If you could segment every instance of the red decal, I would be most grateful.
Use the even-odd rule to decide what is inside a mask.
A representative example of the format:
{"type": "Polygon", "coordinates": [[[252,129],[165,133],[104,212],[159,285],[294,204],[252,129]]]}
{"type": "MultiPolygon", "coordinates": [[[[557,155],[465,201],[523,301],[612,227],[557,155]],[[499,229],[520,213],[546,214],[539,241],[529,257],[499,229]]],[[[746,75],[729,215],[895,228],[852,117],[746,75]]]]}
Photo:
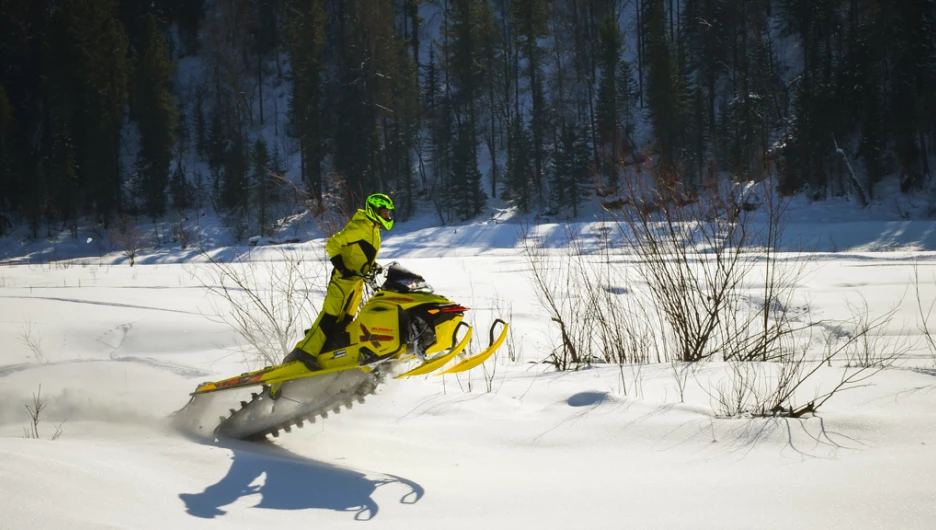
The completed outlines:
{"type": "Polygon", "coordinates": [[[361,328],[363,334],[360,336],[359,340],[362,342],[370,342],[375,348],[379,348],[382,341],[390,341],[394,339],[394,337],[390,335],[377,335],[373,334],[362,324],[360,324],[361,328]]]}

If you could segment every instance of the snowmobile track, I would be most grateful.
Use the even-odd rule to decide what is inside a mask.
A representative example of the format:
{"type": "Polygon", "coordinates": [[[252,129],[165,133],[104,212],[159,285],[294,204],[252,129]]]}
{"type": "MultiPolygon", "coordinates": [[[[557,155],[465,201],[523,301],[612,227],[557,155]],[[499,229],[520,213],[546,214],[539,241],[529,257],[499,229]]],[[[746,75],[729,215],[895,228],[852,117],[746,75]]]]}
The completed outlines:
{"type": "Polygon", "coordinates": [[[259,425],[251,419],[259,415],[263,420],[269,417],[261,411],[263,407],[275,408],[283,401],[294,401],[285,395],[285,387],[277,397],[271,396],[269,387],[265,387],[261,393],[251,393],[251,401],[240,401],[240,409],[231,409],[228,417],[222,417],[214,432],[217,436],[255,441],[266,439],[268,435],[279,437],[281,431],[292,432],[292,427],[303,428],[306,422],[315,423],[319,417],[326,419],[330,412],[337,414],[344,408],[352,408],[355,401],[364,404],[366,396],[376,393],[377,388],[384,382],[385,374],[379,369],[364,376],[362,381],[352,388],[343,388],[333,394],[324,396],[316,396],[311,408],[304,407],[305,403],[295,402],[295,413],[287,413],[287,417],[270,425],[259,425]]]}

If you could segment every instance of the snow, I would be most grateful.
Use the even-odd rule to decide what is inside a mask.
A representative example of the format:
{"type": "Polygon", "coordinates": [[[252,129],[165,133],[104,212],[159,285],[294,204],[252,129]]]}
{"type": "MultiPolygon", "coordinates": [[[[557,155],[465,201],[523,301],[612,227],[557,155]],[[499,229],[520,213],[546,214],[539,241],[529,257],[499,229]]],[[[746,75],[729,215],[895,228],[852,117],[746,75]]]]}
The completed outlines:
{"type": "MultiPolygon", "coordinates": [[[[464,374],[390,381],[365,403],[264,443],[217,441],[173,430],[167,416],[182,407],[198,383],[240,373],[255,366],[234,329],[216,317],[223,308],[201,285],[212,268],[199,254],[167,244],[145,248],[134,265],[91,232],[27,242],[15,236],[1,240],[2,259],[30,264],[0,266],[0,334],[6,346],[0,353],[0,528],[137,529],[294,527],[359,528],[363,519],[386,529],[486,528],[717,528],[930,529],[936,517],[936,361],[922,340],[912,272],[918,266],[923,304],[936,298],[936,221],[902,219],[887,205],[862,210],[846,201],[822,203],[795,202],[783,246],[788,250],[814,249],[813,261],[799,286],[816,319],[844,319],[863,298],[874,317],[899,309],[878,339],[907,339],[910,345],[899,362],[858,386],[834,396],[815,414],[799,418],[718,417],[710,393],[729,371],[724,363],[706,363],[691,372],[682,401],[671,365],[596,366],[575,372],[556,372],[542,362],[558,334],[539,305],[518,243],[519,221],[498,211],[488,220],[436,227],[430,214],[399,224],[385,236],[379,262],[395,261],[425,276],[438,292],[466,305],[482,342],[494,317],[511,321],[509,344],[483,368],[464,374]],[[24,438],[29,406],[40,387],[44,408],[37,439],[24,438]]],[[[211,254],[276,271],[281,251],[300,253],[322,261],[322,241],[313,235],[297,244],[265,247],[232,246],[217,229],[211,254]]],[[[842,367],[825,367],[802,389],[806,396],[821,393],[840,379],[842,367]]],[[[544,222],[534,226],[552,252],[562,253],[563,224],[544,222]]],[[[601,219],[581,219],[570,226],[583,237],[597,232],[601,219]]]]}

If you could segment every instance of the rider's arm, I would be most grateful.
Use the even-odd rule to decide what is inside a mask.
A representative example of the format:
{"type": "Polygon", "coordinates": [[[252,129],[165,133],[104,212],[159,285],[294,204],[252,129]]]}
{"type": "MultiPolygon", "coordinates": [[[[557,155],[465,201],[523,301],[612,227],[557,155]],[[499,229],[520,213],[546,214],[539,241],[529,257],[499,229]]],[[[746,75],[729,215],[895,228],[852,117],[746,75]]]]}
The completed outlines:
{"type": "Polygon", "coordinates": [[[327,253],[330,259],[341,255],[342,248],[348,243],[347,238],[351,223],[349,222],[344,228],[331,236],[327,241],[325,247],[327,253]]]}

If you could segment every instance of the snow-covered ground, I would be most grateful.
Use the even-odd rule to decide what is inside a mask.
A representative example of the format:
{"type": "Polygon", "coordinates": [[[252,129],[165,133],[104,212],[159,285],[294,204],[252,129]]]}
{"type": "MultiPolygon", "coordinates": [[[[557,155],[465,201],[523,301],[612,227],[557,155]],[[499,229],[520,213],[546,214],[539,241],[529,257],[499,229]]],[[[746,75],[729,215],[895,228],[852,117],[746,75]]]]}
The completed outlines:
{"type": "MultiPolygon", "coordinates": [[[[866,300],[874,316],[900,307],[882,338],[906,337],[912,346],[901,361],[859,386],[834,396],[817,414],[801,418],[716,418],[710,392],[727,370],[716,362],[695,369],[681,401],[672,365],[603,366],[559,374],[543,363],[556,334],[539,305],[517,245],[518,224],[507,222],[438,227],[402,223],[386,236],[380,262],[396,261],[425,276],[437,291],[472,308],[467,315],[483,333],[494,317],[510,318],[513,361],[506,348],[482,371],[390,381],[364,404],[264,443],[205,440],[172,430],[166,416],[183,406],[198,383],[240,373],[251,367],[233,328],[213,317],[223,307],[201,287],[211,265],[192,263],[185,251],[162,249],[140,257],[132,269],[119,253],[51,263],[0,267],[0,471],[0,528],[71,529],[126,528],[359,528],[363,520],[382,528],[663,528],[932,529],[936,521],[936,363],[921,339],[912,270],[917,265],[924,304],[936,298],[936,222],[875,219],[858,223],[829,210],[811,216],[802,211],[787,229],[791,248],[805,241],[820,251],[799,285],[816,318],[848,318],[848,304],[866,300]],[[45,408],[37,439],[24,437],[29,405],[39,389],[45,408]]],[[[819,393],[841,378],[841,366],[826,367],[803,391],[819,393]]],[[[321,260],[321,240],[288,247],[321,260]]],[[[277,255],[272,248],[252,248],[257,266],[277,266],[261,259],[277,255]]],[[[541,225],[544,234],[563,232],[560,226],[541,225]]],[[[585,235],[594,228],[583,222],[576,227],[585,235]]]]}

